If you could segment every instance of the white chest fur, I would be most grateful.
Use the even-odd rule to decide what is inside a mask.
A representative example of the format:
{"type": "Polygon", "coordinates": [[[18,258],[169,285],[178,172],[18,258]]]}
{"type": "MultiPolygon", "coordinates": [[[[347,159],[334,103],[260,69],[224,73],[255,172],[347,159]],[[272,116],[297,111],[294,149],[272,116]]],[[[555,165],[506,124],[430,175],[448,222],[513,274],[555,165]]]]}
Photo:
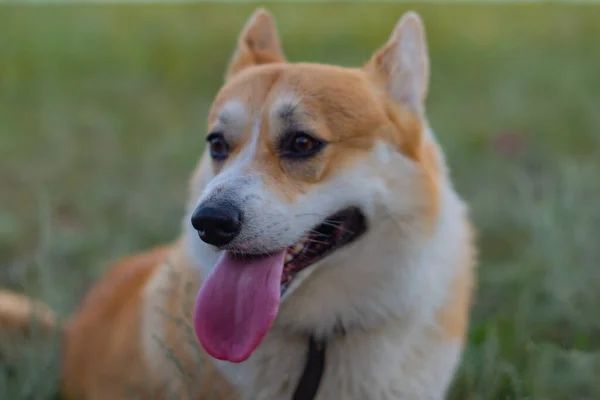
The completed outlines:
{"type": "MultiPolygon", "coordinates": [[[[398,324],[391,324],[372,332],[355,332],[328,342],[326,349],[325,371],[315,400],[335,400],[442,399],[459,357],[461,343],[442,341],[433,327],[422,327],[408,331],[398,324]]],[[[241,364],[235,364],[219,362],[218,366],[243,394],[243,400],[290,400],[302,373],[306,360],[307,340],[299,337],[292,338],[278,332],[272,332],[249,360],[241,364]]]]}

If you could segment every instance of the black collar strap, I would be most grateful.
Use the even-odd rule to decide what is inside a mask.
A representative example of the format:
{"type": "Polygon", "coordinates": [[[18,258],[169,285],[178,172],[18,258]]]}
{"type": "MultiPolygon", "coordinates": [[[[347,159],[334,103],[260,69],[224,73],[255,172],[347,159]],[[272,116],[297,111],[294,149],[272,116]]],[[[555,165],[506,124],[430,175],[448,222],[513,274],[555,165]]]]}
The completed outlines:
{"type": "Polygon", "coordinates": [[[309,338],[307,358],[304,370],[291,400],[313,400],[316,396],[325,367],[326,341],[317,342],[312,334],[309,338]]]}

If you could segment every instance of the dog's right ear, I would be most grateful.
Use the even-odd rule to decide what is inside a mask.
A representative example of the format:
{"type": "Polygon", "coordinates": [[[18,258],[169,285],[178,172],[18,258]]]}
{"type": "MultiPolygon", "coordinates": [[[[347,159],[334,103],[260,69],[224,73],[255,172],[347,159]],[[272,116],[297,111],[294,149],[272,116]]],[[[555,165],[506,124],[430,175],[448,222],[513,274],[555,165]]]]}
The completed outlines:
{"type": "Polygon", "coordinates": [[[230,62],[225,78],[227,79],[234,75],[240,71],[251,66],[270,63],[285,62],[285,57],[282,50],[278,33],[274,19],[270,13],[264,8],[258,8],[247,21],[238,39],[237,47],[230,62]]]}

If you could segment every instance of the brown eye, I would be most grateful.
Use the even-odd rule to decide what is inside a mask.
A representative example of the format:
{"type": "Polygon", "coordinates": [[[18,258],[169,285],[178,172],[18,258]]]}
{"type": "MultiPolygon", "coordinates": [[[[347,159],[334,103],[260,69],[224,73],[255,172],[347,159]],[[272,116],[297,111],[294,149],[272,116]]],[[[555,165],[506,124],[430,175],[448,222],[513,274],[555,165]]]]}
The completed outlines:
{"type": "Polygon", "coordinates": [[[317,144],[315,141],[308,137],[303,135],[298,135],[294,140],[292,146],[292,150],[297,153],[303,153],[311,151],[317,144]]]}
{"type": "Polygon", "coordinates": [[[324,142],[304,133],[298,133],[291,135],[288,142],[282,146],[282,156],[286,157],[301,158],[311,156],[320,150],[323,146],[324,142]]]}
{"type": "Polygon", "coordinates": [[[210,152],[212,158],[218,160],[223,160],[227,158],[229,154],[229,146],[222,134],[218,133],[212,133],[206,138],[209,144],[209,148],[210,152]]]}

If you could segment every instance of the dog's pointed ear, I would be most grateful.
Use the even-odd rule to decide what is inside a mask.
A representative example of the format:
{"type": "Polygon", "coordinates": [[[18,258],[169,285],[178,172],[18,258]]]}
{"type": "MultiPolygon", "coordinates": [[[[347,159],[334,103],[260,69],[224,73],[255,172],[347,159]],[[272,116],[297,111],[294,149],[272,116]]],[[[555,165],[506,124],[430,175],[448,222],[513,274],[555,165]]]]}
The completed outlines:
{"type": "Polygon", "coordinates": [[[423,21],[416,12],[409,11],[400,18],[386,44],[375,52],[364,68],[374,73],[377,78],[385,87],[396,102],[409,106],[416,112],[422,112],[428,92],[429,80],[429,58],[423,21]]]}
{"type": "Polygon", "coordinates": [[[281,47],[278,31],[273,17],[270,12],[263,8],[258,8],[247,21],[238,39],[237,47],[231,59],[226,75],[226,79],[246,68],[255,65],[280,62],[285,62],[285,57],[281,47]]]}

